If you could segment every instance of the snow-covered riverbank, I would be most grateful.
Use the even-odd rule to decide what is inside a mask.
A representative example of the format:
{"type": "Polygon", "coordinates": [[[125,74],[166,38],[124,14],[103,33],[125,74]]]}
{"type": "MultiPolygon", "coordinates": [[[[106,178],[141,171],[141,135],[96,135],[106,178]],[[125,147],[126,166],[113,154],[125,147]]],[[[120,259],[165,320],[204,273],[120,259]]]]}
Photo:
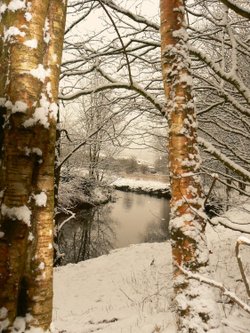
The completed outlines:
{"type": "MultiPolygon", "coordinates": [[[[175,333],[174,316],[171,305],[171,254],[170,243],[162,243],[140,244],[112,251],[110,254],[76,264],[55,269],[54,287],[55,291],[54,308],[54,322],[55,332],[80,333],[175,333]]],[[[207,226],[207,235],[211,252],[211,263],[215,278],[247,302],[247,295],[241,277],[234,252],[236,240],[241,234],[218,225],[215,227],[207,226]]],[[[217,297],[223,319],[223,324],[227,333],[248,333],[250,325],[250,316],[241,310],[226,297],[222,297],[218,292],[217,297]]],[[[245,204],[244,208],[238,207],[238,214],[235,213],[235,209],[223,216],[231,221],[250,223],[250,212],[245,204]]],[[[247,277],[250,273],[250,263],[249,248],[243,246],[240,250],[247,277]]]]}
{"type": "Polygon", "coordinates": [[[128,178],[119,178],[114,181],[111,184],[114,188],[120,190],[129,192],[133,192],[152,195],[162,197],[170,198],[170,188],[169,184],[157,181],[136,179],[128,178]]]}

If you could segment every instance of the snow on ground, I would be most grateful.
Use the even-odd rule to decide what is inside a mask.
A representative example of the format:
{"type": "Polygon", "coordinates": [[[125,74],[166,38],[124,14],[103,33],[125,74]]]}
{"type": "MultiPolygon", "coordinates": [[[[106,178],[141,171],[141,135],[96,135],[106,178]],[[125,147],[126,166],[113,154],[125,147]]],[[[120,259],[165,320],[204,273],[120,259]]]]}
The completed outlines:
{"type": "Polygon", "coordinates": [[[142,188],[145,189],[154,189],[152,190],[164,189],[169,188],[169,184],[164,183],[164,182],[149,180],[136,179],[128,178],[117,178],[112,184],[112,185],[119,186],[128,186],[132,189],[142,188]]]}
{"type": "Polygon", "coordinates": [[[117,189],[121,189],[127,191],[143,193],[150,193],[148,194],[165,195],[170,196],[170,185],[166,183],[160,181],[146,180],[139,179],[125,178],[119,178],[114,181],[110,184],[113,186],[117,189]]]}
{"type": "Polygon", "coordinates": [[[154,243],[150,244],[133,245],[127,248],[112,251],[109,255],[103,256],[74,265],[69,265],[56,269],[54,283],[55,293],[54,316],[54,325],[56,330],[74,333],[88,333],[92,332],[113,333],[142,333],[163,332],[170,333],[174,332],[173,316],[170,310],[171,276],[170,246],[166,243],[154,243]]]}
{"type": "MultiPolygon", "coordinates": [[[[171,251],[169,242],[164,243],[152,243],[132,245],[130,247],[114,250],[110,254],[74,265],[70,264],[66,266],[55,269],[54,288],[55,295],[53,320],[55,332],[82,333],[176,333],[174,321],[174,315],[171,309],[171,251]]],[[[211,254],[211,265],[213,272],[213,278],[223,283],[245,301],[249,301],[243,284],[235,255],[235,246],[237,238],[243,234],[227,229],[220,225],[213,227],[208,224],[207,231],[208,242],[211,254]]],[[[250,321],[250,316],[217,292],[216,296],[221,309],[225,333],[249,333],[250,321]]],[[[225,214],[224,218],[244,224],[250,223],[250,217],[249,204],[238,208],[238,213],[233,209],[225,214]]],[[[242,244],[240,254],[243,261],[246,274],[250,277],[250,248],[242,244]]]]}
{"type": "MultiPolygon", "coordinates": [[[[103,333],[152,333],[156,332],[169,333],[175,333],[174,316],[171,310],[171,266],[170,247],[169,243],[150,243],[129,246],[130,247],[112,251],[109,255],[103,256],[74,265],[70,264],[55,270],[54,288],[55,292],[54,315],[55,332],[82,333],[98,332],[103,333]]],[[[211,258],[212,266],[215,271],[216,280],[220,281],[243,298],[247,299],[241,279],[234,253],[234,245],[238,235],[221,227],[214,229],[209,226],[209,242],[212,253],[211,258]]],[[[218,293],[217,297],[224,317],[223,322],[226,328],[227,333],[247,333],[250,325],[250,317],[240,310],[225,298],[223,299],[218,293]]],[[[250,271],[249,249],[243,249],[242,252],[247,275],[250,271]]]]}

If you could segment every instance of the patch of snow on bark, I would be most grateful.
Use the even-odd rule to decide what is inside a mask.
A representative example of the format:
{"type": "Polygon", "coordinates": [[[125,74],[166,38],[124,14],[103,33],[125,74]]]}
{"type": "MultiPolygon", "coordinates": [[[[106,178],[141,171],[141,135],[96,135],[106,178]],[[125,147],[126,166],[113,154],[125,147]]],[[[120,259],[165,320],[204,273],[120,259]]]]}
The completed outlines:
{"type": "Polygon", "coordinates": [[[44,83],[45,80],[48,75],[49,77],[50,71],[49,69],[46,70],[42,64],[40,64],[36,67],[38,68],[32,69],[30,70],[30,74],[41,81],[42,82],[44,83]]]}
{"type": "Polygon", "coordinates": [[[28,47],[36,49],[34,48],[37,48],[38,44],[38,43],[37,39],[32,39],[30,40],[26,40],[23,44],[28,47]]]}
{"type": "Polygon", "coordinates": [[[11,0],[8,5],[8,8],[9,10],[14,12],[21,9],[25,9],[26,7],[25,0],[11,0]]]}
{"type": "Polygon", "coordinates": [[[28,12],[27,11],[24,15],[25,18],[27,22],[30,22],[32,18],[32,14],[28,12]]]}
{"type": "Polygon", "coordinates": [[[18,207],[9,207],[4,204],[2,204],[1,208],[1,212],[3,216],[7,216],[9,218],[13,220],[17,220],[21,221],[25,223],[29,226],[31,225],[30,219],[31,215],[31,212],[29,208],[25,205],[18,207]]]}
{"type": "Polygon", "coordinates": [[[34,237],[34,235],[30,232],[29,231],[28,239],[29,241],[33,241],[34,237]]]}
{"type": "Polygon", "coordinates": [[[47,98],[45,94],[41,94],[40,105],[40,106],[36,108],[32,117],[25,121],[23,124],[24,127],[29,127],[34,125],[38,123],[39,124],[43,125],[45,128],[49,128],[49,119],[55,118],[53,119],[55,120],[57,119],[58,107],[56,103],[50,103],[47,98]]]}
{"type": "Polygon", "coordinates": [[[12,107],[12,113],[16,113],[20,112],[21,113],[25,113],[27,111],[28,107],[28,105],[24,102],[20,101],[16,101],[14,105],[12,107]]]}
{"type": "Polygon", "coordinates": [[[6,10],[7,9],[7,5],[5,4],[1,4],[0,9],[0,15],[4,13],[6,10]]]}
{"type": "Polygon", "coordinates": [[[47,201],[47,196],[45,192],[42,192],[38,194],[33,194],[33,196],[32,196],[35,201],[36,205],[36,206],[41,207],[46,207],[47,201]]]}
{"type": "Polygon", "coordinates": [[[42,156],[42,151],[41,149],[36,147],[34,148],[25,147],[24,149],[25,151],[25,155],[28,156],[33,153],[37,155],[38,156],[42,156]]]}
{"type": "Polygon", "coordinates": [[[4,36],[3,40],[6,41],[10,40],[11,38],[11,37],[15,36],[19,36],[24,37],[26,35],[25,32],[21,31],[16,27],[14,26],[12,26],[6,30],[4,30],[4,36]]]}
{"type": "Polygon", "coordinates": [[[38,269],[43,270],[45,269],[45,263],[43,262],[41,262],[38,267],[38,269]]]}

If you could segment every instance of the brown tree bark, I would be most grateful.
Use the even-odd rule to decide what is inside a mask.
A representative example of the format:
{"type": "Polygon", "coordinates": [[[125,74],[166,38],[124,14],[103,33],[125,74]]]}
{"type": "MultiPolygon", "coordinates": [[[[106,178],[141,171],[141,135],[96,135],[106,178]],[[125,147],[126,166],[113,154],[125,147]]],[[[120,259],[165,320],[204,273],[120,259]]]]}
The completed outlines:
{"type": "Polygon", "coordinates": [[[205,235],[205,216],[203,206],[204,199],[199,175],[200,157],[197,142],[197,126],[195,110],[192,92],[192,81],[187,43],[188,36],[186,31],[184,1],[180,0],[160,0],[161,24],[160,30],[161,34],[162,66],[163,76],[166,99],[166,114],[169,126],[169,165],[171,185],[171,211],[170,230],[172,250],[174,277],[175,300],[177,313],[177,327],[179,333],[221,332],[219,313],[212,293],[207,286],[202,285],[197,281],[188,280],[177,266],[181,266],[192,272],[203,274],[209,272],[208,252],[205,235]]]}
{"type": "Polygon", "coordinates": [[[66,2],[59,0],[31,0],[15,7],[15,2],[9,1],[1,1],[6,8],[1,17],[0,30],[4,41],[1,46],[1,64],[5,66],[5,83],[0,86],[0,93],[1,111],[6,113],[3,130],[3,138],[2,147],[3,153],[0,174],[2,195],[0,229],[0,331],[10,332],[15,325],[17,317],[22,317],[26,328],[37,327],[48,331],[51,322],[52,312],[53,236],[54,194],[54,165],[57,107],[59,74],[62,49],[66,10],[66,2]]]}

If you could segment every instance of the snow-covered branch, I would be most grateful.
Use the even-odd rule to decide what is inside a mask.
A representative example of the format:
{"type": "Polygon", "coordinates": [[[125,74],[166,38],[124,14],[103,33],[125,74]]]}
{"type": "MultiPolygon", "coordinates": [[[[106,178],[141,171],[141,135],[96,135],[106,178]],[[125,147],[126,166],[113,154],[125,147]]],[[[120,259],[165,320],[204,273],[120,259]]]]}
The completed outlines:
{"type": "Polygon", "coordinates": [[[243,236],[240,236],[237,240],[236,244],[235,249],[236,256],[239,268],[242,278],[244,284],[247,292],[248,297],[250,298],[250,291],[249,282],[245,273],[244,267],[241,259],[240,252],[240,245],[244,244],[245,245],[250,246],[250,239],[243,236]]]}
{"type": "Polygon", "coordinates": [[[197,274],[191,273],[191,272],[178,265],[177,266],[183,274],[185,274],[189,279],[193,279],[201,282],[202,283],[209,285],[220,290],[224,296],[226,296],[235,303],[239,306],[245,311],[250,314],[250,306],[249,306],[238,297],[237,296],[236,294],[232,292],[223,285],[223,284],[216,281],[202,276],[203,275],[197,274]]]}
{"type": "Polygon", "coordinates": [[[205,62],[219,77],[233,85],[241,94],[250,105],[250,91],[246,85],[240,80],[238,76],[237,76],[233,73],[229,72],[229,73],[226,72],[206,54],[200,50],[194,47],[190,46],[189,49],[192,54],[196,56],[201,60],[205,62]]]}
{"type": "Polygon", "coordinates": [[[250,10],[248,8],[244,8],[238,3],[235,2],[237,1],[227,0],[219,0],[230,9],[232,10],[239,15],[245,18],[250,19],[250,10]]]}
{"type": "Polygon", "coordinates": [[[66,95],[61,95],[58,97],[62,100],[72,100],[84,95],[90,95],[90,94],[102,91],[116,89],[123,89],[135,91],[144,97],[155,106],[157,110],[164,114],[163,108],[163,104],[158,101],[156,97],[147,91],[142,87],[134,82],[132,85],[130,83],[118,82],[114,82],[115,83],[103,84],[97,87],[95,87],[88,89],[82,90],[72,94],[66,95]]]}
{"type": "Polygon", "coordinates": [[[154,30],[159,31],[159,25],[151,21],[140,15],[138,15],[116,4],[111,0],[102,0],[102,3],[115,10],[115,11],[125,15],[134,21],[138,23],[140,23],[144,24],[149,27],[153,28],[154,30]]]}
{"type": "Polygon", "coordinates": [[[200,137],[198,139],[198,143],[203,147],[204,147],[206,151],[212,155],[230,169],[232,170],[239,175],[243,177],[247,180],[250,181],[250,172],[248,171],[244,168],[230,159],[224,154],[212,145],[211,143],[204,139],[200,137]]]}
{"type": "Polygon", "coordinates": [[[249,224],[244,225],[238,224],[230,220],[229,218],[221,216],[219,216],[208,220],[209,223],[215,226],[219,224],[224,226],[224,227],[229,229],[247,234],[250,234],[250,228],[249,224]]]}

